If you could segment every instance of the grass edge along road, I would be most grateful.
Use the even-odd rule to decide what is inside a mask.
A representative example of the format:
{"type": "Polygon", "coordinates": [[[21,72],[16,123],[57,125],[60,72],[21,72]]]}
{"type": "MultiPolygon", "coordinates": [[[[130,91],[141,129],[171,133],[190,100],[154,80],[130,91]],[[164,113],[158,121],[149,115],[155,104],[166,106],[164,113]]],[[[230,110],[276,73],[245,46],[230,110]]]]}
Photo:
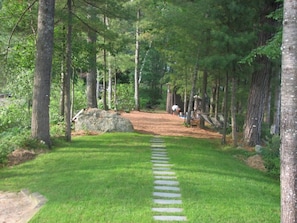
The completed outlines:
{"type": "MultiPolygon", "coordinates": [[[[31,222],[104,222],[143,223],[152,222],[152,203],[153,181],[150,142],[152,136],[133,133],[114,133],[95,136],[86,136],[74,137],[71,144],[57,148],[49,153],[41,155],[34,160],[11,168],[0,169],[0,190],[17,191],[26,187],[33,192],[38,192],[45,196],[48,200],[44,207],[35,215],[31,222]]],[[[236,223],[251,222],[279,222],[280,209],[279,204],[279,182],[270,178],[261,172],[250,168],[234,157],[234,151],[221,151],[218,141],[212,140],[177,137],[163,137],[167,148],[169,157],[180,183],[184,212],[190,222],[196,223],[232,222],[236,223]]]]}

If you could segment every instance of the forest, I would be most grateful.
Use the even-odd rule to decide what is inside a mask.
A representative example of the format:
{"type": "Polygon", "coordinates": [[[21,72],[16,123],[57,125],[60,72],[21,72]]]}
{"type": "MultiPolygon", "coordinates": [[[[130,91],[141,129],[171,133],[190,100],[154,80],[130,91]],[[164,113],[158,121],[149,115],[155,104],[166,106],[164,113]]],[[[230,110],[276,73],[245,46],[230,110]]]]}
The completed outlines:
{"type": "MultiPolygon", "coordinates": [[[[83,108],[98,108],[106,110],[137,110],[156,109],[170,111],[167,101],[168,91],[171,96],[170,105],[178,103],[184,113],[192,114],[194,97],[201,98],[200,112],[216,118],[220,115],[226,120],[222,129],[223,137],[222,142],[226,143],[226,135],[231,135],[234,147],[241,143],[248,146],[260,145],[272,135],[279,135],[280,112],[281,35],[282,31],[282,1],[268,0],[263,1],[225,0],[189,0],[185,1],[175,0],[170,1],[152,0],[107,0],[72,0],[52,2],[54,8],[50,17],[42,16],[42,4],[37,1],[8,1],[2,0],[0,14],[2,23],[0,41],[1,56],[0,81],[1,104],[0,123],[1,138],[11,139],[17,132],[20,136],[30,129],[33,137],[41,139],[50,147],[50,137],[56,134],[66,135],[66,139],[70,141],[71,117],[83,108]],[[52,28],[46,29],[46,24],[52,28]]],[[[51,3],[45,3],[43,10],[47,12],[51,3]]],[[[200,127],[204,128],[204,122],[201,118],[200,127]]]]}

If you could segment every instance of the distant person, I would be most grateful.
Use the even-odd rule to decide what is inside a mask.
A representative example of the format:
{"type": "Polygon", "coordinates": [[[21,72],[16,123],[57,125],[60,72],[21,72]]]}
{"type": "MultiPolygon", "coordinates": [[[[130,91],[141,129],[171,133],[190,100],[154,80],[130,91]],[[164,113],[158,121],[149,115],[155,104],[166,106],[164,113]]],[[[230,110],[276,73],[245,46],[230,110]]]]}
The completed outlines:
{"type": "Polygon", "coordinates": [[[173,114],[174,114],[178,115],[180,111],[180,109],[178,105],[176,104],[172,106],[172,110],[173,114]]]}

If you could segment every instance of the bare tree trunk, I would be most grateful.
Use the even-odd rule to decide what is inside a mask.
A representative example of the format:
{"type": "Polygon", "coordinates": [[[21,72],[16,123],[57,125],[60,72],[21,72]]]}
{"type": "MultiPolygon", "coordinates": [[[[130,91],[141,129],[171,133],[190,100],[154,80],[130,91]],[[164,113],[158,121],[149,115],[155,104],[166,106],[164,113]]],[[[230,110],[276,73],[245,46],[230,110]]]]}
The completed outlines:
{"type": "Polygon", "coordinates": [[[191,113],[193,110],[193,104],[194,96],[196,89],[196,85],[198,73],[198,61],[195,66],[195,68],[193,73],[192,86],[189,98],[188,110],[187,111],[186,123],[189,125],[190,125],[191,119],[191,113]]]}
{"type": "Polygon", "coordinates": [[[71,67],[72,61],[71,56],[72,58],[72,0],[67,0],[68,10],[68,20],[67,33],[66,54],[66,70],[64,84],[65,82],[65,131],[66,141],[71,141],[71,115],[72,117],[71,110],[71,79],[72,71],[71,67]]]}
{"type": "MultiPolygon", "coordinates": [[[[202,91],[202,95],[201,100],[202,98],[201,105],[201,112],[203,115],[206,111],[206,95],[207,91],[206,93],[207,85],[207,73],[205,70],[203,73],[203,82],[202,91]]],[[[205,128],[205,120],[202,118],[200,118],[200,128],[205,128]]]]}
{"type": "Polygon", "coordinates": [[[141,11],[139,8],[137,11],[137,18],[135,36],[136,40],[135,41],[135,65],[134,82],[134,94],[135,106],[135,110],[139,111],[140,109],[139,89],[139,50],[140,52],[139,39],[140,31],[139,26],[141,11]]]}
{"type": "Polygon", "coordinates": [[[167,93],[166,108],[166,112],[168,113],[172,113],[172,109],[171,109],[173,105],[172,100],[172,93],[170,88],[170,84],[167,84],[167,93]]]}
{"type": "Polygon", "coordinates": [[[111,61],[111,56],[109,52],[108,63],[108,108],[111,109],[112,107],[112,90],[113,92],[112,79],[113,79],[112,76],[112,69],[110,59],[111,61]]]}
{"type": "MultiPolygon", "coordinates": [[[[106,49],[103,49],[103,59],[104,63],[103,80],[103,108],[104,110],[108,110],[107,105],[107,86],[106,88],[107,84],[107,54],[106,49]]],[[[105,43],[105,40],[104,41],[105,43]]]]}
{"type": "Polygon", "coordinates": [[[225,90],[224,95],[225,93],[224,98],[224,106],[223,104],[224,110],[223,109],[224,113],[224,118],[223,129],[222,140],[222,144],[225,145],[226,143],[226,139],[228,118],[228,95],[229,75],[227,71],[226,75],[225,90]]]}
{"type": "Polygon", "coordinates": [[[276,85],[275,89],[274,104],[274,114],[273,125],[273,129],[272,134],[279,135],[280,133],[280,112],[281,108],[280,91],[280,74],[278,74],[277,77],[276,85]]]}
{"type": "MultiPolygon", "coordinates": [[[[98,107],[97,102],[96,90],[97,82],[97,68],[96,64],[97,60],[96,59],[97,55],[96,44],[97,36],[95,32],[89,28],[88,33],[88,42],[90,46],[89,55],[89,71],[87,74],[87,103],[89,108],[96,108],[98,107]]],[[[96,18],[93,11],[94,9],[89,6],[90,19],[96,19],[96,18]]]]}
{"type": "Polygon", "coordinates": [[[237,90],[237,79],[234,77],[232,77],[232,85],[231,102],[231,118],[232,132],[233,146],[236,147],[237,147],[238,140],[237,133],[237,124],[236,120],[237,106],[236,94],[237,90]]]}
{"type": "MultiPolygon", "coordinates": [[[[215,86],[212,87],[212,94],[210,104],[210,115],[213,116],[215,115],[216,97],[217,89],[217,83],[215,83],[215,86]]],[[[217,80],[215,81],[217,82],[217,80]]]]}
{"type": "Polygon", "coordinates": [[[36,49],[36,55],[35,70],[34,81],[32,113],[31,128],[31,133],[32,137],[43,141],[49,148],[51,147],[49,119],[50,92],[51,78],[53,48],[54,26],[54,16],[55,0],[39,0],[38,19],[38,31],[36,49]]]}
{"type": "Polygon", "coordinates": [[[65,81],[64,83],[65,75],[64,64],[65,60],[64,59],[64,55],[61,63],[61,82],[60,89],[61,87],[60,94],[60,116],[63,117],[64,117],[65,111],[65,106],[64,108],[65,100],[65,81]]]}
{"type": "Polygon", "coordinates": [[[281,92],[281,171],[281,223],[297,223],[297,160],[296,156],[297,152],[297,139],[296,135],[297,129],[297,105],[296,101],[297,95],[297,59],[297,25],[296,21],[297,13],[296,1],[285,0],[284,3],[283,33],[282,48],[282,61],[281,92]]]}
{"type": "Polygon", "coordinates": [[[218,119],[219,110],[219,106],[220,92],[220,79],[217,79],[216,84],[216,88],[217,88],[216,92],[215,101],[215,118],[218,119]]]}
{"type": "Polygon", "coordinates": [[[265,66],[258,70],[254,72],[252,76],[252,80],[248,102],[248,107],[245,121],[244,132],[244,140],[246,145],[250,146],[254,146],[261,143],[261,132],[263,116],[264,116],[265,101],[268,85],[269,87],[269,75],[270,77],[269,68],[270,64],[267,58],[261,58],[258,62],[265,66]]]}
{"type": "MultiPolygon", "coordinates": [[[[265,105],[264,120],[263,118],[264,123],[268,124],[269,126],[271,123],[271,116],[270,118],[271,114],[271,76],[269,76],[269,85],[267,89],[266,97],[265,101],[265,105]]],[[[270,72],[272,72],[271,70],[270,68],[270,72]]]]}

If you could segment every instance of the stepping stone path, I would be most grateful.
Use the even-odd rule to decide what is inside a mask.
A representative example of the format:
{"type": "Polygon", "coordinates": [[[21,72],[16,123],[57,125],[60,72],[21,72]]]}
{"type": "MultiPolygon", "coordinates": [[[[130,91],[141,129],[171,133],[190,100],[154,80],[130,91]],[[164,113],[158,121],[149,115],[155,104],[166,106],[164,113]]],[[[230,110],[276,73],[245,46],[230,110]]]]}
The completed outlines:
{"type": "Polygon", "coordinates": [[[174,171],[172,171],[173,164],[169,162],[170,160],[167,154],[166,147],[163,140],[159,137],[155,137],[151,140],[152,156],[151,160],[153,164],[154,184],[153,200],[154,204],[152,211],[154,214],[153,219],[156,221],[176,222],[180,222],[187,221],[186,216],[182,215],[183,210],[181,207],[182,203],[180,190],[178,181],[174,171]]]}

